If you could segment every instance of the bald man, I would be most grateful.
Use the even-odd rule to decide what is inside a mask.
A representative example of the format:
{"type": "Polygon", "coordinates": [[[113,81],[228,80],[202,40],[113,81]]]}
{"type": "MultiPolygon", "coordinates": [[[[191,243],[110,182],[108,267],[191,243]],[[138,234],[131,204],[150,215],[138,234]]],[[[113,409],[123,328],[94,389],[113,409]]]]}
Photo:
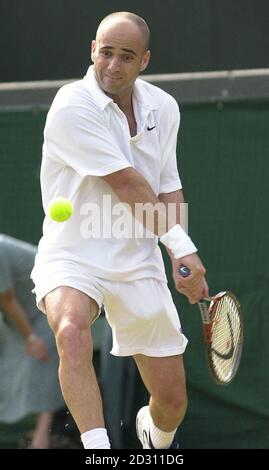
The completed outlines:
{"type": "Polygon", "coordinates": [[[181,330],[179,318],[168,287],[158,239],[166,246],[171,258],[176,288],[193,303],[209,293],[204,276],[205,270],[194,245],[179,223],[179,207],[184,200],[176,162],[176,146],[179,123],[179,112],[177,104],[171,95],[137,78],[146,68],[150,59],[148,26],[143,19],[129,12],[118,12],[110,15],[101,22],[91,46],[92,65],[83,80],[64,86],[58,93],[48,114],[45,128],[41,177],[42,198],[45,211],[50,200],[59,195],[72,200],[75,215],[62,225],[45,217],[42,236],[32,275],[39,308],[47,315],[49,323],[55,334],[60,360],[59,374],[63,395],[80,431],[83,445],[88,449],[109,449],[110,445],[104,422],[101,397],[92,363],[92,343],[90,326],[99,315],[103,303],[113,334],[113,345],[111,353],[117,356],[133,356],[142,379],[150,395],[149,405],[142,408],[137,415],[137,433],[143,447],[161,449],[175,447],[175,433],[184,416],[187,402],[183,361],[182,357],[187,341],[181,330]],[[188,278],[182,278],[177,271],[182,263],[192,272],[188,278]],[[177,209],[169,212],[169,206],[177,209]]]}

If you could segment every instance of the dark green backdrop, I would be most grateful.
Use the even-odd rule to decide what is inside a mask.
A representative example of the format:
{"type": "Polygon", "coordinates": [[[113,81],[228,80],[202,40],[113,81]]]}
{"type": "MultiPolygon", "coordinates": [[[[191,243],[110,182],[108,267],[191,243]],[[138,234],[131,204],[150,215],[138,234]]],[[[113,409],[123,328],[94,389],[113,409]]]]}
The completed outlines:
{"type": "MultiPolygon", "coordinates": [[[[269,357],[269,344],[268,340],[269,318],[268,229],[268,191],[269,169],[268,161],[269,143],[268,123],[269,119],[269,101],[237,101],[224,103],[182,106],[182,124],[180,129],[178,151],[180,168],[185,190],[185,196],[189,203],[189,231],[198,246],[208,270],[208,279],[212,293],[229,288],[239,296],[244,310],[245,326],[245,341],[241,367],[234,382],[226,387],[215,386],[210,380],[205,362],[199,314],[195,306],[191,306],[172,289],[175,300],[180,310],[183,327],[190,341],[185,356],[190,403],[187,416],[181,429],[180,439],[184,448],[269,448],[268,428],[269,410],[268,403],[269,381],[268,365],[269,357]]],[[[40,239],[43,214],[41,207],[39,184],[39,173],[43,127],[46,113],[42,111],[0,112],[1,169],[0,178],[0,231],[35,243],[40,239]]]]}
{"type": "Polygon", "coordinates": [[[269,0],[82,0],[23,0],[0,0],[0,46],[1,54],[0,81],[18,81],[71,78],[80,76],[86,70],[89,60],[89,44],[95,35],[96,28],[102,18],[113,11],[128,10],[143,16],[149,24],[152,34],[152,60],[147,73],[162,73],[259,68],[268,67],[269,21],[269,0]]]}
{"type": "Polygon", "coordinates": [[[199,322],[197,308],[190,306],[173,291],[175,300],[180,306],[182,322],[190,341],[185,357],[189,390],[190,406],[182,430],[183,447],[189,448],[269,448],[268,421],[269,414],[268,403],[269,379],[267,363],[269,358],[268,329],[269,325],[269,302],[268,298],[269,284],[269,257],[267,247],[269,224],[268,220],[269,138],[268,132],[269,102],[254,102],[250,101],[187,107],[182,109],[182,125],[179,141],[179,155],[186,198],[189,202],[190,234],[197,243],[208,270],[207,276],[211,292],[215,293],[224,290],[233,290],[239,297],[244,311],[245,329],[245,340],[241,366],[234,382],[226,387],[213,385],[207,373],[202,348],[202,335],[199,322]]]}

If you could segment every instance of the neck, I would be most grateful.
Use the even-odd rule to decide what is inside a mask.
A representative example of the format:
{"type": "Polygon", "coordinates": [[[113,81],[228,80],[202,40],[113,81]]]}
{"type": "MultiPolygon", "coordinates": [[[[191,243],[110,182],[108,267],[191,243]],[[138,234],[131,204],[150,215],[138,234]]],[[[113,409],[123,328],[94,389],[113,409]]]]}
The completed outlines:
{"type": "Polygon", "coordinates": [[[123,112],[128,114],[129,113],[133,110],[132,103],[132,92],[133,90],[131,89],[122,94],[118,95],[119,94],[116,95],[107,93],[107,95],[113,99],[113,100],[123,112]]]}
{"type": "Polygon", "coordinates": [[[108,94],[118,106],[125,115],[128,121],[128,123],[130,131],[131,136],[135,136],[137,132],[137,125],[134,113],[132,101],[132,91],[129,92],[122,95],[116,95],[108,94]]]}

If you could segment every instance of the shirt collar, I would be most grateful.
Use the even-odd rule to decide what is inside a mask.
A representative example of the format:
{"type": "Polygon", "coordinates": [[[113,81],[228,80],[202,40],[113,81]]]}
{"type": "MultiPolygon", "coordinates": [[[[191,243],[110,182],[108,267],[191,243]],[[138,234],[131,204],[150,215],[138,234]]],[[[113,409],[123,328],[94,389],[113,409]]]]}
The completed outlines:
{"type": "MultiPolygon", "coordinates": [[[[107,105],[113,102],[112,98],[106,95],[99,85],[95,77],[94,72],[93,65],[91,65],[88,70],[84,78],[87,87],[90,91],[99,105],[103,111],[107,105]]],[[[138,102],[140,106],[149,110],[154,110],[158,109],[158,105],[149,92],[144,81],[140,79],[136,79],[134,86],[134,99],[138,102]]]]}
{"type": "Polygon", "coordinates": [[[159,108],[158,104],[154,98],[150,93],[148,89],[147,85],[145,81],[141,79],[137,79],[134,85],[134,97],[141,107],[146,108],[151,111],[156,110],[159,108]]]}
{"type": "Polygon", "coordinates": [[[99,85],[95,77],[93,67],[91,64],[84,78],[87,87],[94,97],[97,103],[100,107],[103,111],[107,105],[113,101],[110,97],[106,95],[99,85]]]}

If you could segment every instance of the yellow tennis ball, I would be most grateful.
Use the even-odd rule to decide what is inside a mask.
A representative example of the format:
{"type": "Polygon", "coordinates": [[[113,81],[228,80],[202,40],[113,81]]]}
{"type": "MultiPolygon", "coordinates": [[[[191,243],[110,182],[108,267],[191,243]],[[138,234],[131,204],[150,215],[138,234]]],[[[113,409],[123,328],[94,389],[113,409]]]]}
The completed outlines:
{"type": "Polygon", "coordinates": [[[50,216],[52,220],[59,222],[63,222],[67,220],[72,216],[73,212],[73,207],[72,203],[68,200],[62,197],[57,197],[50,202],[48,206],[48,213],[50,216]]]}

